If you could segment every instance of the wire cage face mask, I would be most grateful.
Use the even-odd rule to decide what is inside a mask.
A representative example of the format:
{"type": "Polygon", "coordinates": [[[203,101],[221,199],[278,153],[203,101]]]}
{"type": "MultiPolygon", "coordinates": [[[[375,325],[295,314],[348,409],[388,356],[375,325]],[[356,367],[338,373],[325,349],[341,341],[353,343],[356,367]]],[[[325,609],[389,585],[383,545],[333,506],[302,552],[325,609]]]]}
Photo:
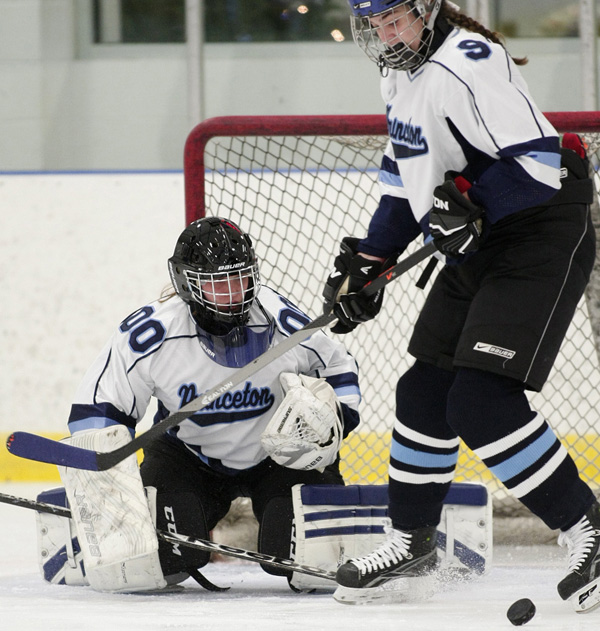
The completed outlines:
{"type": "Polygon", "coordinates": [[[402,0],[396,3],[383,0],[370,2],[351,3],[353,10],[351,24],[354,41],[379,67],[406,71],[415,69],[422,65],[429,56],[433,38],[433,27],[441,6],[441,0],[434,2],[425,2],[421,0],[402,0]]]}
{"type": "Polygon", "coordinates": [[[184,270],[184,275],[193,300],[199,304],[211,320],[227,325],[241,325],[246,323],[250,309],[260,288],[260,277],[257,264],[252,264],[238,269],[225,272],[203,272],[189,268],[184,270]]]}

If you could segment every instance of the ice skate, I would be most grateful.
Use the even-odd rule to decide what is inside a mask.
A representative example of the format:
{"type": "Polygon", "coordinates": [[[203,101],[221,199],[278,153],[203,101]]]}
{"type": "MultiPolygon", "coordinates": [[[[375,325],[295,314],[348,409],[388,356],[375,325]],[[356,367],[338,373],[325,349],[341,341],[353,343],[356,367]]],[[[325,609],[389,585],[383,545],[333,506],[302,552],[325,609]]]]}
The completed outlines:
{"type": "Polygon", "coordinates": [[[428,527],[407,531],[395,530],[390,524],[383,527],[388,538],[379,547],[369,554],[359,558],[352,559],[338,568],[336,578],[339,586],[334,594],[334,599],[341,603],[354,604],[370,602],[375,600],[398,601],[421,600],[430,596],[432,589],[432,574],[437,566],[436,540],[437,536],[436,527],[428,527]]]}
{"type": "Polygon", "coordinates": [[[567,576],[558,583],[557,590],[562,599],[571,601],[577,613],[587,613],[600,606],[600,504],[596,501],[586,514],[572,527],[559,535],[558,542],[561,546],[567,545],[569,553],[569,566],[567,576]]]}

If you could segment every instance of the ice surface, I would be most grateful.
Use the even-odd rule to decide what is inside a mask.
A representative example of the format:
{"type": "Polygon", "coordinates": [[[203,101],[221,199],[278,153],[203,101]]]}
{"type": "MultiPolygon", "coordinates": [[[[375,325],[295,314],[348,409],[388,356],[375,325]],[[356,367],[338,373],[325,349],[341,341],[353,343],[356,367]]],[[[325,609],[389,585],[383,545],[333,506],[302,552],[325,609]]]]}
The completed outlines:
{"type": "MultiPolygon", "coordinates": [[[[307,595],[291,593],[284,579],[267,575],[255,563],[235,561],[211,564],[204,569],[205,575],[217,585],[232,587],[227,593],[210,593],[188,580],[184,592],[151,596],[102,594],[85,587],[52,586],[44,582],[38,572],[36,550],[36,524],[33,511],[0,503],[0,628],[4,631],[80,631],[170,631],[198,630],[207,631],[239,631],[247,629],[262,631],[300,630],[307,631],[499,631],[513,628],[506,617],[506,610],[518,598],[529,597],[537,606],[537,615],[526,626],[526,630],[563,631],[595,630],[600,628],[600,609],[588,614],[577,614],[556,595],[556,584],[562,577],[566,563],[564,551],[556,546],[496,547],[494,568],[486,577],[437,594],[426,603],[349,606],[336,603],[330,594],[307,595]]],[[[42,487],[38,484],[0,484],[0,492],[34,499],[42,487]]]]}

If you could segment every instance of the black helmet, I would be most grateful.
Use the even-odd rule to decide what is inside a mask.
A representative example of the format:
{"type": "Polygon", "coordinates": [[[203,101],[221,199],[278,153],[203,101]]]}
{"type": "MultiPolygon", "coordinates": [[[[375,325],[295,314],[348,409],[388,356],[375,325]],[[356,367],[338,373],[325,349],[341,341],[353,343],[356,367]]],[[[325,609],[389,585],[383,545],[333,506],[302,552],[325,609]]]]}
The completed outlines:
{"type": "Polygon", "coordinates": [[[179,297],[190,305],[192,314],[200,327],[209,332],[220,335],[227,333],[234,327],[245,325],[248,320],[251,307],[260,287],[260,280],[257,261],[250,237],[231,221],[217,217],[207,217],[191,223],[178,238],[173,256],[168,260],[169,271],[174,288],[179,297]]]}

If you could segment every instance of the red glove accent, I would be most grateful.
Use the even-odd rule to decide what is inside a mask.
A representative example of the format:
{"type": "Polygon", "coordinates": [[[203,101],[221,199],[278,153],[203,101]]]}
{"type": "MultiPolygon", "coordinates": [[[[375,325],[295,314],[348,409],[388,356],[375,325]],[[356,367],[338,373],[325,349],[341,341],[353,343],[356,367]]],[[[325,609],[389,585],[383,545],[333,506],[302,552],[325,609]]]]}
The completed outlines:
{"type": "Polygon", "coordinates": [[[586,153],[587,145],[583,140],[578,134],[568,132],[563,135],[562,146],[569,149],[573,150],[583,159],[585,159],[587,155],[586,153]]]}
{"type": "Polygon", "coordinates": [[[454,180],[456,186],[460,193],[462,194],[470,189],[472,185],[467,179],[460,175],[454,178],[454,180]]]}

